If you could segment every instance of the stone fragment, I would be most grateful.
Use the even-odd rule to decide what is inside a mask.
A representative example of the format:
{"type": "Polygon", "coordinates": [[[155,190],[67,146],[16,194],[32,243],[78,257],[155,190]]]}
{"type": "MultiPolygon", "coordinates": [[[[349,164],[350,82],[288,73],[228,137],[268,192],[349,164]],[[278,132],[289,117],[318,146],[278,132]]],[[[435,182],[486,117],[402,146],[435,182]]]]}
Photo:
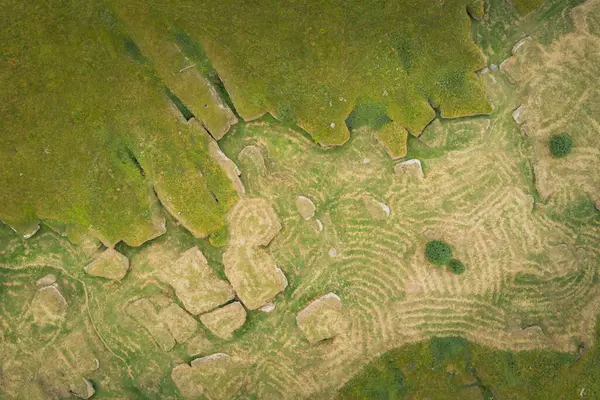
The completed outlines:
{"type": "Polygon", "coordinates": [[[298,313],[296,320],[298,326],[308,341],[312,344],[327,339],[331,338],[343,332],[347,327],[347,320],[344,315],[341,300],[337,295],[330,293],[315,300],[298,313]]]}
{"type": "Polygon", "coordinates": [[[295,202],[296,207],[299,213],[304,220],[308,220],[312,219],[315,213],[316,208],[312,200],[307,197],[303,196],[298,196],[295,202]]]}
{"type": "Polygon", "coordinates": [[[232,184],[233,189],[241,196],[246,192],[240,177],[241,173],[237,165],[222,152],[216,140],[211,137],[206,131],[204,131],[207,139],[209,154],[214,161],[221,167],[232,184]]]}
{"type": "Polygon", "coordinates": [[[322,232],[324,227],[322,221],[318,219],[315,221],[316,223],[317,232],[322,232]]]}
{"type": "Polygon", "coordinates": [[[226,276],[231,283],[240,299],[248,309],[253,310],[259,308],[271,300],[279,293],[287,287],[287,279],[281,270],[277,267],[273,258],[269,252],[260,247],[240,246],[230,246],[223,255],[223,261],[226,276]]]}
{"type": "Polygon", "coordinates": [[[241,303],[237,301],[200,316],[201,321],[212,333],[221,338],[227,340],[231,339],[233,332],[241,327],[246,322],[246,312],[241,303]]]}
{"type": "MultiPolygon", "coordinates": [[[[263,155],[261,148],[253,145],[248,145],[242,149],[238,155],[238,160],[243,163],[247,164],[250,168],[255,170],[259,175],[266,175],[266,167],[263,155]]],[[[246,169],[243,170],[246,171],[246,169]]]]}
{"type": "Polygon", "coordinates": [[[268,313],[272,312],[274,311],[276,307],[274,303],[271,302],[264,305],[260,308],[260,312],[261,311],[268,313]]]}
{"type": "Polygon", "coordinates": [[[75,383],[72,383],[69,388],[70,392],[79,398],[84,399],[89,399],[95,394],[95,390],[91,382],[84,378],[82,378],[75,383]]]}
{"type": "Polygon", "coordinates": [[[391,159],[397,159],[406,156],[407,152],[407,144],[408,132],[403,126],[396,122],[391,122],[384,125],[376,134],[376,139],[384,148],[391,159]]]}
{"type": "Polygon", "coordinates": [[[186,342],[189,338],[193,336],[198,329],[198,322],[184,310],[176,304],[173,303],[160,311],[159,315],[159,319],[163,321],[166,325],[174,339],[179,343],[186,342]]]}
{"type": "Polygon", "coordinates": [[[524,107],[525,106],[521,105],[513,111],[512,115],[513,119],[516,123],[520,125],[524,123],[525,122],[523,116],[524,107]]]}
{"type": "Polygon", "coordinates": [[[420,160],[416,159],[412,159],[407,161],[401,162],[395,165],[394,169],[396,176],[413,176],[420,179],[424,177],[420,160]]]}
{"type": "Polygon", "coordinates": [[[129,261],[127,257],[112,248],[108,248],[103,252],[94,260],[84,268],[85,272],[90,275],[109,279],[118,281],[124,278],[129,268],[129,261]]]}
{"type": "Polygon", "coordinates": [[[542,162],[538,162],[533,165],[534,179],[534,185],[542,201],[547,201],[552,193],[552,187],[551,182],[552,178],[548,167],[546,163],[542,162]]]}
{"type": "Polygon", "coordinates": [[[387,205],[376,200],[371,197],[367,196],[363,198],[363,203],[369,214],[374,220],[383,220],[389,217],[390,213],[390,209],[387,205]]]}
{"type": "Polygon", "coordinates": [[[52,274],[49,274],[45,276],[36,281],[36,286],[38,289],[44,287],[52,285],[56,282],[56,276],[52,274]]]}
{"type": "Polygon", "coordinates": [[[162,350],[169,351],[175,346],[175,340],[171,334],[165,323],[161,321],[155,307],[149,299],[143,298],[130,303],[127,307],[127,313],[132,317],[143,327],[147,330],[157,343],[162,350]]]}
{"type": "Polygon", "coordinates": [[[66,300],[57,287],[52,285],[39,288],[35,294],[31,304],[31,308],[35,323],[41,326],[48,325],[57,325],[65,319],[68,305],[66,300]]]}
{"type": "Polygon", "coordinates": [[[210,400],[228,400],[233,398],[242,386],[244,379],[242,365],[223,352],[204,357],[195,359],[189,364],[181,364],[176,366],[172,371],[171,377],[177,387],[184,398],[188,399],[197,398],[203,395],[210,400]]]}
{"type": "Polygon", "coordinates": [[[516,43],[513,47],[511,51],[513,55],[517,54],[522,47],[528,42],[532,41],[533,40],[531,36],[527,36],[516,43]]]}
{"type": "Polygon", "coordinates": [[[282,228],[279,217],[273,208],[270,202],[265,199],[259,198],[241,198],[229,212],[227,218],[228,226],[230,230],[231,242],[239,245],[244,244],[250,246],[267,246],[282,228]]]}
{"type": "Polygon", "coordinates": [[[268,250],[264,248],[270,243],[281,228],[278,215],[267,200],[259,198],[242,198],[229,213],[227,217],[231,237],[228,247],[223,255],[223,262],[227,278],[246,307],[251,310],[259,308],[272,299],[287,286],[287,279],[281,270],[276,266],[273,258],[268,250]]]}

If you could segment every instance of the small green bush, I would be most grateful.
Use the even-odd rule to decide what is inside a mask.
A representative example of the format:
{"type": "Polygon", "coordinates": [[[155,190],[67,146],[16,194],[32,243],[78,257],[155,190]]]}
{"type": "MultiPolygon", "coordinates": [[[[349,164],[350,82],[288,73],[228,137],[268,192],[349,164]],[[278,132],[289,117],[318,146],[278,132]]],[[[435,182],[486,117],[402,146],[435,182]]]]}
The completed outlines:
{"type": "Polygon", "coordinates": [[[457,275],[459,275],[465,272],[466,268],[464,264],[460,261],[456,259],[451,259],[447,266],[448,270],[453,273],[457,275]]]}
{"type": "Polygon", "coordinates": [[[449,263],[452,258],[452,250],[448,244],[440,240],[434,240],[427,243],[425,249],[425,255],[428,260],[433,264],[438,265],[445,265],[449,263]]]}
{"type": "Polygon", "coordinates": [[[551,137],[550,142],[550,150],[552,154],[556,157],[563,157],[570,153],[573,145],[573,141],[571,137],[567,134],[561,134],[559,135],[555,135],[551,137]]]}

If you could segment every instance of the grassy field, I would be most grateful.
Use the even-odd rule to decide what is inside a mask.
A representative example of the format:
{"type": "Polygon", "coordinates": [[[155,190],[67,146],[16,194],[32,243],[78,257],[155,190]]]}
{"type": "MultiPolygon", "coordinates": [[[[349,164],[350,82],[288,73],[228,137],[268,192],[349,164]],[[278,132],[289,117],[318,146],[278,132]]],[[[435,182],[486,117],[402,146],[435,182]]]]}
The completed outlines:
{"type": "Polygon", "coordinates": [[[598,128],[599,0],[577,5],[567,1],[547,2],[521,19],[506,2],[491,0],[484,5],[491,16],[470,25],[468,14],[480,16],[480,3],[401,3],[371,8],[352,1],[341,14],[341,3],[328,2],[321,13],[304,1],[282,5],[229,2],[218,9],[213,3],[146,4],[65,2],[30,5],[10,4],[11,25],[2,31],[2,87],[0,152],[7,168],[1,170],[0,217],[0,285],[0,398],[58,399],[93,388],[97,399],[197,398],[202,388],[211,400],[367,398],[436,399],[597,398],[600,215],[594,203],[600,198],[598,128]],[[129,259],[129,270],[120,282],[89,275],[84,270],[109,244],[129,259]],[[423,250],[430,240],[444,240],[467,269],[459,276],[426,261],[423,250]],[[240,167],[245,194],[239,194],[209,150],[218,136],[220,149],[240,167]],[[566,131],[574,139],[572,153],[563,158],[551,157],[549,137],[566,131]],[[190,305],[207,293],[191,277],[222,287],[224,294],[201,310],[190,305]],[[344,146],[331,148],[314,144],[339,144],[344,138],[326,130],[331,121],[352,133],[344,146]],[[412,38],[405,30],[415,13],[419,7],[420,22],[439,28],[427,30],[415,22],[412,38]],[[307,307],[322,296],[331,301],[327,318],[318,312],[323,306],[307,307]],[[420,37],[427,37],[418,54],[402,59],[398,48],[410,53],[420,37]],[[469,30],[493,67],[484,68],[482,54],[470,39],[469,30]],[[310,69],[298,64],[302,59],[314,59],[310,69]],[[397,67],[400,79],[385,75],[397,67]],[[191,255],[191,262],[177,262],[183,254],[191,255]],[[305,33],[293,41],[293,28],[305,33]],[[235,321],[220,317],[231,311],[235,321]]]}

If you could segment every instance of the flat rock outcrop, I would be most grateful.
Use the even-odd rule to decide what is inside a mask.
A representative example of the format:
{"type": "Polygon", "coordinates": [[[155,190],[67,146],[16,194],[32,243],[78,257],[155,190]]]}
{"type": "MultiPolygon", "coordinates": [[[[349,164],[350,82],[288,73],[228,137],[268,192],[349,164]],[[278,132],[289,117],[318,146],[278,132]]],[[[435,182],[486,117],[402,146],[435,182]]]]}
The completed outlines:
{"type": "Polygon", "coordinates": [[[231,285],[225,280],[220,279],[213,269],[209,266],[207,261],[202,253],[197,247],[193,247],[184,252],[177,260],[160,271],[158,275],[161,280],[169,284],[174,288],[177,296],[184,306],[191,314],[196,315],[210,311],[233,299],[235,294],[231,285]]]}
{"type": "Polygon", "coordinates": [[[347,320],[344,314],[341,299],[333,293],[329,293],[315,300],[298,313],[296,320],[298,326],[306,338],[312,344],[327,339],[332,338],[341,333],[347,328],[347,320]]]}
{"type": "Polygon", "coordinates": [[[126,256],[111,248],[108,248],[89,264],[84,269],[85,272],[90,275],[118,281],[124,278],[129,268],[129,261],[126,256]]]}
{"type": "Polygon", "coordinates": [[[246,322],[246,312],[241,303],[237,301],[200,316],[201,321],[212,333],[221,338],[227,340],[231,339],[233,332],[241,327],[246,322]]]}

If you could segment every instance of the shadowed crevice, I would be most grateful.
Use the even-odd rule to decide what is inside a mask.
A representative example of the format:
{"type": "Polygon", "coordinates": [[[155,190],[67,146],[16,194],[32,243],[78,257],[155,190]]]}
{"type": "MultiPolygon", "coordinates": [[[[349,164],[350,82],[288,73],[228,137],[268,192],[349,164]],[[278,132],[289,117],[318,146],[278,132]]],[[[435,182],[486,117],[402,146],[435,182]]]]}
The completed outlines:
{"type": "Polygon", "coordinates": [[[126,154],[129,160],[136,168],[139,172],[142,177],[146,177],[146,174],[138,159],[130,148],[126,148],[126,154]]]}
{"type": "Polygon", "coordinates": [[[195,116],[175,94],[167,87],[166,89],[165,87],[165,92],[170,101],[174,104],[177,109],[181,114],[186,121],[188,121],[193,118],[195,118],[195,116]]]}

